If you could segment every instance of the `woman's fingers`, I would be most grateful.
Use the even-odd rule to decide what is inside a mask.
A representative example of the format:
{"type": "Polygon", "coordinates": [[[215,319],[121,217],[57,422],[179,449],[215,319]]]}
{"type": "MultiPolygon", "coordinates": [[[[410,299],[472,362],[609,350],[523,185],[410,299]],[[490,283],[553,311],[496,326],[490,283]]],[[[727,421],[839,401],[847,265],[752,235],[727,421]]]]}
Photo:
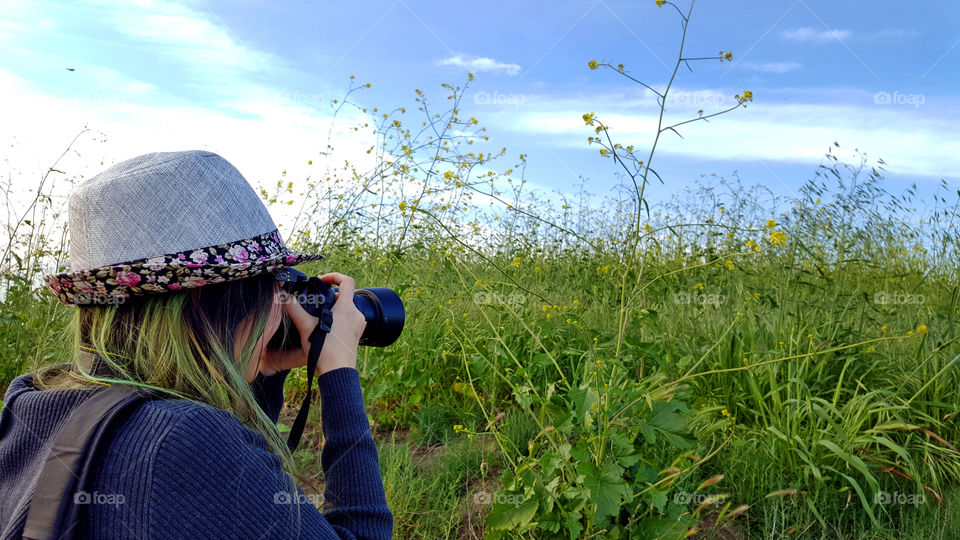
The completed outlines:
{"type": "Polygon", "coordinates": [[[284,312],[294,323],[299,331],[308,325],[311,326],[310,330],[312,331],[312,324],[316,322],[317,318],[309,314],[295,297],[284,291],[284,295],[282,299],[283,304],[282,308],[284,312]]]}
{"type": "Polygon", "coordinates": [[[355,288],[355,282],[353,278],[341,273],[335,272],[319,276],[319,279],[329,284],[339,286],[338,290],[335,296],[335,306],[338,299],[345,296],[352,300],[355,288]]]}

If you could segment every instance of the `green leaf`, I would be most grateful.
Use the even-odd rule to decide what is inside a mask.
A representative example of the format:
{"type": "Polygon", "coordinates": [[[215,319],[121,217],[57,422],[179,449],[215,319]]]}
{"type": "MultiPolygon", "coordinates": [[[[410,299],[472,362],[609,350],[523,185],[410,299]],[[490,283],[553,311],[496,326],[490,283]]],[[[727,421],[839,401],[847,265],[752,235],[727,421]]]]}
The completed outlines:
{"type": "Polygon", "coordinates": [[[652,416],[640,429],[649,444],[655,442],[657,433],[673,446],[679,449],[687,449],[693,446],[693,442],[682,436],[686,433],[687,417],[676,411],[688,412],[685,405],[676,401],[654,403],[651,412],[652,416]]]}
{"type": "Polygon", "coordinates": [[[580,533],[583,528],[581,524],[581,516],[580,512],[570,512],[565,514],[567,530],[570,534],[570,539],[574,540],[580,537],[580,533]]]}
{"type": "Polygon", "coordinates": [[[517,531],[526,528],[535,515],[538,507],[538,503],[534,498],[516,506],[509,504],[495,503],[491,512],[486,519],[486,523],[491,529],[517,531]]]}
{"type": "Polygon", "coordinates": [[[829,449],[835,454],[843,459],[846,463],[860,472],[866,480],[873,492],[879,491],[879,485],[872,473],[870,473],[865,463],[858,457],[844,451],[831,441],[823,439],[817,442],[829,449]]]}
{"type": "Polygon", "coordinates": [[[577,471],[584,476],[584,486],[589,489],[591,499],[596,505],[596,511],[593,521],[597,526],[601,526],[610,518],[618,515],[623,500],[631,497],[632,493],[627,484],[622,477],[623,469],[614,463],[607,463],[602,470],[589,461],[577,465],[577,471]]]}
{"type": "Polygon", "coordinates": [[[666,491],[658,490],[652,490],[646,497],[647,502],[661,513],[664,511],[668,498],[666,491]]]}
{"type": "Polygon", "coordinates": [[[592,406],[598,402],[598,396],[594,389],[587,383],[585,383],[578,388],[570,389],[569,394],[573,402],[577,418],[586,430],[591,428],[594,411],[592,406]]]}

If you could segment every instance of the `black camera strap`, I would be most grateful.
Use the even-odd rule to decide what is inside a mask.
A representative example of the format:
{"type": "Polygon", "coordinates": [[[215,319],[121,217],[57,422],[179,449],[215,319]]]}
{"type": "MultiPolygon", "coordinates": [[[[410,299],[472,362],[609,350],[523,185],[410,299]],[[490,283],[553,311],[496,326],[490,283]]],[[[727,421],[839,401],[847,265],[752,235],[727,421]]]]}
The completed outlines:
{"type": "MultiPolygon", "coordinates": [[[[333,315],[328,305],[321,305],[319,320],[316,326],[309,336],[310,347],[307,357],[307,386],[304,400],[291,428],[288,440],[288,447],[291,453],[295,451],[301,439],[307,420],[312,397],[313,379],[317,366],[320,353],[327,335],[330,331],[333,320],[333,315]]],[[[314,280],[321,281],[313,276],[310,280],[312,286],[314,280]]]]}

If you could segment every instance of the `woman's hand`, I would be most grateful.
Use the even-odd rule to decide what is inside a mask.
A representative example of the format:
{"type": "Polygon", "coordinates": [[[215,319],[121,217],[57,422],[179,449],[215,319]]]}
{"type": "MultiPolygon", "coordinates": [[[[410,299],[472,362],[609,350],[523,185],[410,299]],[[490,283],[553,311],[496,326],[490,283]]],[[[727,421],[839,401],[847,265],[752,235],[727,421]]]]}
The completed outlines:
{"type": "MultiPolygon", "coordinates": [[[[343,367],[356,368],[357,355],[359,340],[366,325],[366,320],[353,303],[355,284],[354,279],[341,273],[330,273],[318,277],[324,282],[339,286],[332,309],[333,321],[330,331],[326,337],[320,354],[316,371],[318,375],[343,367]]],[[[282,350],[266,349],[260,364],[260,372],[267,376],[282,370],[305,366],[310,346],[309,337],[318,323],[318,318],[309,314],[292,295],[284,294],[282,307],[285,314],[292,320],[298,331],[301,338],[301,348],[282,350]]]]}

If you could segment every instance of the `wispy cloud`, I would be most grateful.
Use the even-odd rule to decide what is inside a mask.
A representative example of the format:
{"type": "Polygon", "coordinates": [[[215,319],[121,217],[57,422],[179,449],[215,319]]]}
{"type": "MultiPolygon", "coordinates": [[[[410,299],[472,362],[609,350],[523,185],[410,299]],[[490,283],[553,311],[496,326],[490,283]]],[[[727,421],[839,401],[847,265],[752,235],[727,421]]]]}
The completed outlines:
{"type": "Polygon", "coordinates": [[[752,71],[767,73],[781,74],[796,70],[802,67],[802,64],[793,62],[756,63],[745,62],[738,64],[738,67],[752,71]]]}
{"type": "Polygon", "coordinates": [[[920,37],[921,33],[914,29],[890,28],[876,32],[872,37],[883,39],[903,39],[920,37]]]}
{"type": "Polygon", "coordinates": [[[483,57],[469,58],[463,55],[459,54],[439,61],[437,65],[446,66],[453,66],[460,67],[477,72],[501,72],[510,75],[517,75],[522,67],[516,64],[504,63],[488,57],[483,57]]]}
{"type": "Polygon", "coordinates": [[[182,89],[197,93],[192,98],[201,100],[223,109],[238,110],[237,105],[276,98],[286,91],[281,82],[297,75],[287,60],[242,41],[214,14],[197,10],[190,6],[167,0],[139,0],[135,2],[122,2],[114,0],[84,0],[86,4],[96,6],[100,19],[113,27],[127,46],[142,48],[143,53],[131,56],[132,63],[154,61],[167,63],[176,75],[165,77],[164,84],[174,80],[182,89]],[[268,79],[274,84],[263,84],[268,79]]]}
{"type": "Polygon", "coordinates": [[[14,171],[44,170],[71,139],[87,125],[98,134],[86,136],[68,169],[89,175],[114,162],[147,152],[183,149],[211,149],[234,163],[254,186],[275,183],[284,168],[292,178],[307,178],[329,164],[317,155],[317,145],[329,136],[341,158],[363,170],[372,158],[365,152],[374,142],[369,134],[355,132],[351,127],[369,120],[368,116],[349,108],[334,122],[327,95],[313,94],[309,78],[295,71],[289,62],[242,40],[214,14],[166,0],[134,0],[124,3],[102,0],[86,0],[87,8],[72,3],[70,12],[39,0],[21,5],[12,19],[0,18],[0,37],[6,30],[20,38],[27,21],[36,20],[39,14],[53,13],[59,26],[40,23],[43,34],[66,48],[85,38],[76,28],[96,25],[100,41],[123,53],[95,58],[76,57],[65,63],[60,53],[21,46],[4,48],[16,65],[56,66],[56,85],[40,84],[13,69],[0,66],[0,94],[10,103],[19,104],[5,112],[0,128],[0,141],[16,145],[16,155],[6,164],[14,171]],[[63,66],[76,68],[73,72],[64,71],[63,66]]]}
{"type": "MultiPolygon", "coordinates": [[[[877,97],[867,92],[847,92],[845,101],[831,102],[827,94],[812,93],[806,97],[813,103],[774,103],[772,95],[788,95],[792,92],[771,92],[771,101],[751,104],[748,109],[704,123],[695,123],[679,128],[683,139],[673,136],[661,140],[659,148],[662,153],[701,159],[732,160],[761,160],[773,162],[817,163],[830,143],[837,140],[846,147],[857,147],[885,160],[891,173],[955,178],[960,166],[960,157],[952,149],[960,146],[960,137],[947,127],[960,120],[954,116],[943,116],[940,111],[957,109],[925,105],[922,109],[913,106],[877,103],[877,97]]],[[[620,104],[626,95],[614,93],[603,96],[571,97],[529,96],[522,110],[496,119],[505,128],[520,133],[534,134],[558,147],[584,149],[586,138],[593,133],[581,120],[582,113],[598,103],[620,104]]],[[[612,133],[621,143],[642,146],[650,144],[657,127],[657,110],[653,107],[635,107],[613,106],[601,117],[605,123],[614,126],[612,133]]],[[[668,123],[697,117],[697,109],[715,110],[727,103],[702,104],[692,99],[673,104],[668,123]]],[[[727,94],[718,90],[718,97],[727,94]]]]}
{"type": "Polygon", "coordinates": [[[785,41],[804,42],[823,42],[848,39],[853,36],[853,32],[849,30],[839,29],[835,29],[819,30],[807,27],[804,27],[782,32],[781,36],[785,41]]]}

